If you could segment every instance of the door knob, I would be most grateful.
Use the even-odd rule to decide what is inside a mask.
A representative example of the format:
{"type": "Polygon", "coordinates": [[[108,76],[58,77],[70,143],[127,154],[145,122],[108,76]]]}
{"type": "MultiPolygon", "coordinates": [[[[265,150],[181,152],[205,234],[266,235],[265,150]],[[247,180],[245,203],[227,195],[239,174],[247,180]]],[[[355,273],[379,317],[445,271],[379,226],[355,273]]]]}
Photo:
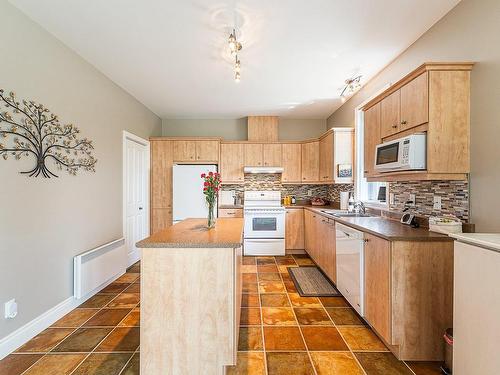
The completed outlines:
{"type": "Polygon", "coordinates": [[[143,210],[143,207],[139,207],[139,210],[143,210]]]}

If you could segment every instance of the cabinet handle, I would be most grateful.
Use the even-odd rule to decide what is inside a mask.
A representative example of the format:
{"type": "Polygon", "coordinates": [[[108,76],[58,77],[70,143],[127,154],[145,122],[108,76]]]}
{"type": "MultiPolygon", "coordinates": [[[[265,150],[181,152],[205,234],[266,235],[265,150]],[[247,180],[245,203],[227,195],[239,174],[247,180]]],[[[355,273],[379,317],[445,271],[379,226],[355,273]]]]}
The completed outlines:
{"type": "Polygon", "coordinates": [[[366,243],[370,242],[369,241],[369,239],[364,239],[363,241],[366,243]]]}
{"type": "Polygon", "coordinates": [[[407,123],[406,119],[405,121],[404,119],[402,122],[401,120],[401,125],[406,125],[407,123]]]}
{"type": "Polygon", "coordinates": [[[397,128],[399,126],[397,125],[392,125],[392,128],[397,128]]]}

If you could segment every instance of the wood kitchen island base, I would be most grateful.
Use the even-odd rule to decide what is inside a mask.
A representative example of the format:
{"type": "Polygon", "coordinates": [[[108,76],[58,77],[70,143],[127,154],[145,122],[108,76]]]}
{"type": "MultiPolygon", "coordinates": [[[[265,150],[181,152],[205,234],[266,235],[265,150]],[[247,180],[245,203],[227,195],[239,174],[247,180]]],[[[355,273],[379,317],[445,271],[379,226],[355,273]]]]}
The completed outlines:
{"type": "Polygon", "coordinates": [[[188,219],[142,241],[137,246],[142,247],[141,274],[141,330],[140,334],[141,346],[141,375],[178,374],[224,374],[226,366],[236,364],[241,296],[240,266],[241,262],[241,239],[243,219],[218,219],[216,227],[210,231],[204,228],[206,220],[196,219],[188,219]]]}

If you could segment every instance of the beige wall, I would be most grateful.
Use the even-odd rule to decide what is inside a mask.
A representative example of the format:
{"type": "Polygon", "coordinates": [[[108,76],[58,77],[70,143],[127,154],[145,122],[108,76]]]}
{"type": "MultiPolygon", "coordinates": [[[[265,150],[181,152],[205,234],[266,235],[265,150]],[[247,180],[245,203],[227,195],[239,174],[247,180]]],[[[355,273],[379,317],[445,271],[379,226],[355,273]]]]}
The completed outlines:
{"type": "Polygon", "coordinates": [[[33,165],[33,160],[0,160],[0,304],[2,308],[0,319],[0,339],[59,303],[72,296],[72,259],[74,255],[122,236],[122,129],[144,137],[161,134],[161,122],[159,118],[116,85],[5,1],[0,1],[1,48],[0,69],[0,86],[7,91],[14,91],[19,97],[38,101],[53,110],[65,124],[71,122],[80,128],[82,136],[94,140],[96,156],[98,160],[96,174],[82,172],[75,178],[61,171],[58,179],[30,178],[18,172],[33,165]],[[3,303],[12,298],[17,298],[20,313],[14,320],[3,319],[3,303]]]}
{"type": "Polygon", "coordinates": [[[328,118],[328,128],[345,124],[354,125],[354,108],[388,84],[394,82],[424,62],[429,61],[473,61],[477,63],[472,71],[471,96],[471,222],[476,223],[478,231],[493,231],[500,232],[500,202],[498,196],[500,185],[500,169],[498,165],[500,158],[500,36],[500,0],[463,0],[458,5],[419,39],[407,50],[371,81],[358,93],[328,118]]]}
{"type": "MultiPolygon", "coordinates": [[[[247,140],[247,117],[238,119],[163,119],[162,124],[162,134],[165,136],[214,136],[221,137],[227,140],[247,140]]],[[[281,118],[279,128],[279,140],[299,140],[316,137],[320,135],[326,131],[326,120],[308,119],[303,120],[281,118]]]]}

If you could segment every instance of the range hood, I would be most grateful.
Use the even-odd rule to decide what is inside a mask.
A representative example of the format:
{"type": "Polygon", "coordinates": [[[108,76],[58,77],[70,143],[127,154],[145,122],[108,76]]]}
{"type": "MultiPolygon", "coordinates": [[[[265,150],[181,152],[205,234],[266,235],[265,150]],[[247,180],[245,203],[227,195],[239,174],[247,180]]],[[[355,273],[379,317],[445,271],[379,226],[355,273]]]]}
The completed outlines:
{"type": "Polygon", "coordinates": [[[258,174],[256,173],[266,174],[270,174],[283,173],[284,169],[283,167],[275,167],[267,166],[263,167],[247,166],[248,167],[244,167],[244,173],[251,173],[258,174]]]}

